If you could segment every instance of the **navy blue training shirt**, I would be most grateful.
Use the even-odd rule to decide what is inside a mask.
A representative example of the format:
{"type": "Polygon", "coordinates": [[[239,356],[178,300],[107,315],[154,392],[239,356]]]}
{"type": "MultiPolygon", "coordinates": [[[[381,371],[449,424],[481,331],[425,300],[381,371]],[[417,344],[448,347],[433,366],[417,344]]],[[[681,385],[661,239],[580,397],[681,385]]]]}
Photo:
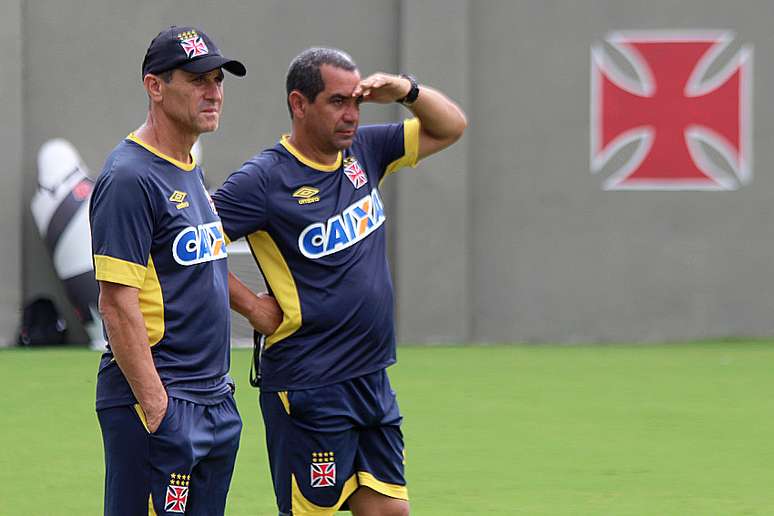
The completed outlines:
{"type": "Polygon", "coordinates": [[[418,158],[419,120],[412,119],[398,124],[364,126],[359,128],[350,148],[340,152],[334,165],[325,165],[309,160],[290,144],[286,135],[273,147],[258,154],[230,176],[213,197],[228,239],[246,238],[269,288],[283,310],[284,318],[276,332],[267,338],[261,366],[263,390],[274,391],[304,389],[335,383],[383,369],[395,362],[393,288],[386,256],[386,213],[378,186],[383,178],[402,167],[415,166],[418,158]]]}
{"type": "MultiPolygon", "coordinates": [[[[217,212],[203,184],[203,171],[194,163],[186,164],[169,157],[130,134],[110,154],[93,190],[90,207],[90,218],[96,279],[133,287],[139,289],[139,301],[155,366],[170,396],[206,404],[218,403],[230,390],[228,377],[230,320],[229,313],[226,242],[217,212]]],[[[102,357],[97,383],[97,409],[137,402],[109,349],[102,357]]]]}

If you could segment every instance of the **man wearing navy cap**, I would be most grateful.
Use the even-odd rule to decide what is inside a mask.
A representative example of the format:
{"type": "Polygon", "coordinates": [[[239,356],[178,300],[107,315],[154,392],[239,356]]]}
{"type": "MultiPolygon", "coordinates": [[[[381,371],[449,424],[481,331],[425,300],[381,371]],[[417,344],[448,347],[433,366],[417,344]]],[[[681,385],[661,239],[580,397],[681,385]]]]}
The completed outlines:
{"type": "MultiPolygon", "coordinates": [[[[159,33],[149,46],[142,67],[142,81],[150,101],[146,121],[112,150],[94,187],[90,210],[95,272],[100,288],[99,302],[109,346],[99,366],[96,407],[104,441],[106,469],[104,515],[177,514],[223,515],[237,450],[242,423],[233,399],[233,382],[229,376],[229,283],[225,237],[218,214],[204,186],[202,171],[189,152],[200,134],[217,130],[223,101],[223,69],[241,77],[247,73],[243,63],[224,57],[210,38],[197,28],[173,26],[159,33]]],[[[252,323],[271,334],[282,315],[272,297],[263,296],[252,299],[252,323]]]]}

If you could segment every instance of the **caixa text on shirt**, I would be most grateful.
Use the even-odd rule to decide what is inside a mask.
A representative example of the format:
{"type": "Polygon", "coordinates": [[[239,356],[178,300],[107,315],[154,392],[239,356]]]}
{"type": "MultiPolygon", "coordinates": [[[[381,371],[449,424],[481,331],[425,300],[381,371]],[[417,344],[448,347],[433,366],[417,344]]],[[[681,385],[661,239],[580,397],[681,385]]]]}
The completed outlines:
{"type": "Polygon", "coordinates": [[[217,221],[196,226],[189,226],[178,233],[173,244],[173,255],[176,262],[184,266],[191,265],[227,258],[226,244],[221,222],[217,221]]]}
{"type": "Polygon", "coordinates": [[[299,248],[303,255],[311,259],[317,259],[340,251],[349,247],[366,238],[380,227],[386,219],[383,203],[376,188],[370,193],[347,207],[342,212],[330,218],[325,222],[320,222],[309,225],[301,233],[298,240],[299,248]]]}

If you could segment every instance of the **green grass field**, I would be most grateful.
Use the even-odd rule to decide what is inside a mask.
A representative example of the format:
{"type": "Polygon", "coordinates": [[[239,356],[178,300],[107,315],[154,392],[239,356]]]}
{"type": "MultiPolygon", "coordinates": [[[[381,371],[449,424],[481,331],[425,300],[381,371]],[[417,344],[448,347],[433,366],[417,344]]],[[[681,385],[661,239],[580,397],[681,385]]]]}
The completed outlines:
{"type": "MultiPolygon", "coordinates": [[[[399,364],[390,370],[405,419],[408,482],[413,514],[421,516],[476,515],[774,515],[774,343],[734,341],[668,345],[399,347],[399,364]]],[[[102,447],[93,404],[98,354],[83,350],[13,350],[0,351],[1,421],[0,436],[0,516],[98,515],[102,507],[102,447]]],[[[227,515],[276,515],[255,391],[246,383],[250,351],[236,350],[231,371],[238,382],[237,398],[245,424],[227,515]]]]}

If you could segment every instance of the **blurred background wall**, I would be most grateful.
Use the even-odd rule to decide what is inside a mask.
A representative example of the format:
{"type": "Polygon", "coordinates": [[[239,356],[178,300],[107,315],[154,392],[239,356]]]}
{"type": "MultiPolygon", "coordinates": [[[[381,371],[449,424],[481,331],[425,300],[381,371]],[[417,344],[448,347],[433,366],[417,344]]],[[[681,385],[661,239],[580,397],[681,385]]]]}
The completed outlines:
{"type": "Polygon", "coordinates": [[[23,236],[22,215],[25,209],[22,198],[24,139],[23,110],[24,101],[23,90],[23,30],[21,3],[4,1],[0,3],[3,14],[0,18],[0,64],[0,138],[0,152],[6,168],[0,174],[0,216],[4,222],[0,226],[0,296],[0,345],[10,343],[14,340],[19,319],[22,300],[22,240],[23,236]]]}
{"type": "MultiPolygon", "coordinates": [[[[45,140],[59,136],[75,144],[95,177],[112,146],[143,122],[147,103],[140,81],[140,62],[150,40],[164,26],[190,23],[208,32],[226,54],[242,59],[249,71],[244,81],[228,76],[220,131],[203,136],[204,167],[210,186],[218,186],[232,170],[290,129],[283,92],[287,63],[304,48],[315,45],[337,46],[351,53],[365,75],[375,71],[408,72],[455,98],[467,113],[470,126],[464,139],[451,149],[389,179],[384,185],[396,288],[399,339],[412,342],[527,341],[651,341],[728,336],[774,335],[773,226],[770,222],[773,108],[768,98],[774,75],[764,58],[753,62],[753,178],[734,191],[604,191],[608,168],[594,176],[589,169],[590,113],[590,49],[617,30],[720,29],[736,33],[730,52],[753,45],[757,57],[774,52],[774,4],[764,0],[655,0],[643,3],[632,0],[495,0],[476,2],[465,0],[188,1],[2,0],[0,69],[1,148],[8,167],[0,177],[0,212],[4,217],[1,257],[0,335],[11,341],[22,301],[40,294],[52,296],[70,321],[70,340],[84,342],[28,208],[36,186],[36,153],[45,140]]],[[[409,114],[398,106],[366,106],[362,109],[364,123],[394,120],[409,114]]]]}

